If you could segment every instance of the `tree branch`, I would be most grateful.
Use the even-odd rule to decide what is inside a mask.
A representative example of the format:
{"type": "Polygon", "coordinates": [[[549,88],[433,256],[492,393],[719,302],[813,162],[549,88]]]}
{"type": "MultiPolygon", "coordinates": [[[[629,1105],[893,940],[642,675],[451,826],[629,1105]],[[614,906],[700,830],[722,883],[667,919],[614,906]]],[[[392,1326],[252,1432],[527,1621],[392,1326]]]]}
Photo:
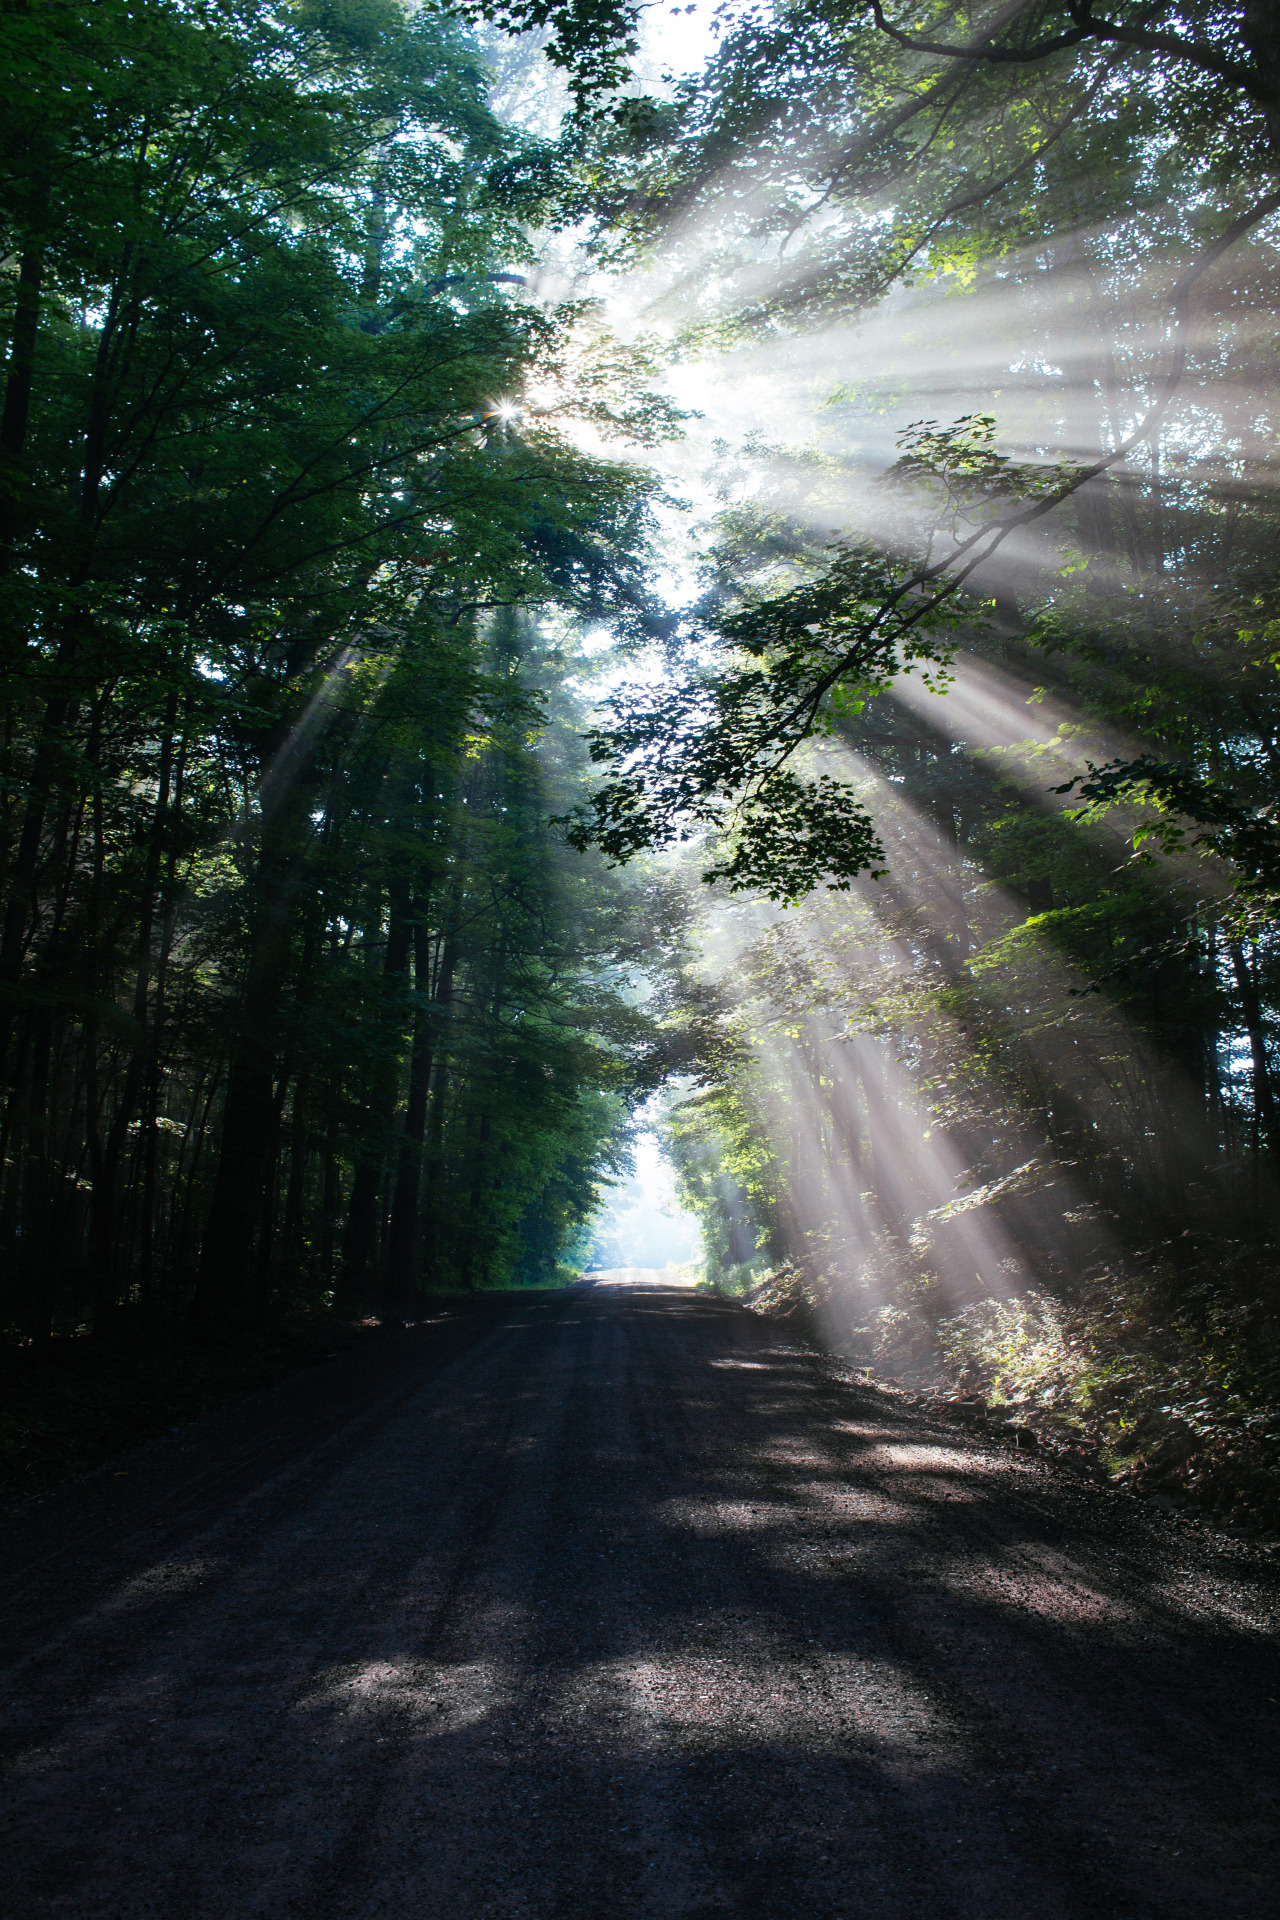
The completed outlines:
{"type": "MultiPolygon", "coordinates": [[[[948,554],[917,571],[884,600],[870,623],[871,630],[891,619],[907,597],[950,574],[944,584],[901,618],[893,638],[907,634],[947,600],[952,600],[971,575],[988,560],[1010,534],[1041,519],[1086,484],[1098,477],[1159,431],[1185,372],[1190,294],[1198,280],[1248,232],[1280,208],[1279,189],[1261,199],[1240,216],[1183,271],[1169,293],[1175,321],[1175,347],[1172,362],[1156,400],[1139,426],[1115,449],[1091,465],[1077,469],[1066,482],[1018,514],[979,527],[948,554]],[[968,558],[958,572],[951,571],[966,554],[968,558]]],[[[780,721],[774,732],[794,734],[758,778],[762,780],[781,767],[811,731],[823,701],[839,681],[858,662],[862,641],[833,664],[780,721]]]]}
{"type": "MultiPolygon", "coordinates": [[[[1090,0],[1066,0],[1067,11],[1076,24],[1073,29],[1021,48],[992,46],[991,41],[1012,22],[1007,19],[972,43],[960,45],[916,38],[886,20],[880,0],[869,0],[875,27],[905,50],[927,53],[951,59],[996,64],[1031,64],[1090,39],[1109,41],[1144,51],[1165,53],[1233,83],[1262,105],[1275,105],[1276,93],[1265,85],[1258,70],[1229,58],[1210,45],[1186,40],[1178,35],[1096,18],[1092,13],[1090,0]]],[[[1013,17],[1027,10],[1019,6],[1013,17]]]]}

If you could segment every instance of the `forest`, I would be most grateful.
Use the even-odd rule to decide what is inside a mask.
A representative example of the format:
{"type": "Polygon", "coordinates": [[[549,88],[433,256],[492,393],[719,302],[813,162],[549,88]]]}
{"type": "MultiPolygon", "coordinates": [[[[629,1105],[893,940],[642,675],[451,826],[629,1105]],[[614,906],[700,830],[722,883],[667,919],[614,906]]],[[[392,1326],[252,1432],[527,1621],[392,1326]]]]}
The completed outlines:
{"type": "Polygon", "coordinates": [[[288,1322],[399,1327],[438,1294],[563,1285],[583,1270],[598,1213],[651,1114],[705,1237],[705,1284],[792,1320],[883,1378],[981,1395],[1099,1449],[1109,1471],[1252,1524],[1276,1511],[1280,1428],[1280,606],[1275,558],[1280,248],[1280,21],[1265,0],[729,1],[713,15],[622,0],[6,0],[0,14],[3,411],[0,420],[0,1322],[14,1367],[64,1350],[251,1341],[288,1322]]]}

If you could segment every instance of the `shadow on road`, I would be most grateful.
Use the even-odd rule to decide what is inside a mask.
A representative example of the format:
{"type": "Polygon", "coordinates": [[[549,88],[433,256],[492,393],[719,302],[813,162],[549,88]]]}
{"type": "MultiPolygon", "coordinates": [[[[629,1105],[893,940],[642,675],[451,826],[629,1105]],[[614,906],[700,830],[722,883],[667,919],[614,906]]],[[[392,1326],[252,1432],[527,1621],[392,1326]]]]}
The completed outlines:
{"type": "Polygon", "coordinates": [[[136,1461],[128,1477],[75,1490],[25,1523],[6,1617],[8,1790],[19,1817],[3,1914],[154,1915],[657,1916],[1084,1916],[1270,1916],[1276,1804],[1276,1571],[1249,1548],[1208,1538],[1008,1449],[921,1423],[755,1317],[662,1276],[608,1275],[559,1294],[492,1297],[286,1386],[210,1426],[191,1451],[136,1461]]]}

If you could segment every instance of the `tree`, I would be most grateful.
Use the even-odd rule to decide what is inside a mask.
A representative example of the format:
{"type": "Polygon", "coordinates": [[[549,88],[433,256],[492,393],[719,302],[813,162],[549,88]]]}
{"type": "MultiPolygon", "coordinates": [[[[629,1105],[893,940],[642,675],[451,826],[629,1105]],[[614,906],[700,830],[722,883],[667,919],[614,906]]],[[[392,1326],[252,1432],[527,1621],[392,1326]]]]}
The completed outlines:
{"type": "MultiPolygon", "coordinates": [[[[642,581],[652,480],[637,466],[581,454],[562,431],[576,413],[640,444],[674,430],[673,410],[647,391],[648,361],[609,343],[589,303],[549,310],[519,298],[526,223],[538,206],[517,136],[487,114],[483,65],[456,26],[397,6],[178,5],[10,9],[4,59],[29,92],[8,157],[5,230],[14,259],[4,450],[7,523],[4,916],[0,942],[7,1177],[0,1209],[18,1314],[35,1330],[86,1308],[105,1326],[123,1301],[190,1309],[202,1327],[249,1324],[293,1286],[331,1292],[344,1231],[353,1275],[384,1275],[392,1304],[409,1300],[421,1274],[421,1159],[449,1084],[440,1023],[479,963],[458,946],[473,883],[469,789],[497,734],[528,745],[539,729],[535,696],[489,663],[492,619],[510,608],[554,608],[640,635],[661,617],[642,581]]],[[[624,1116],[620,1106],[587,1146],[580,1191],[624,1116]]],[[[567,1063],[570,1110],[586,1057],[567,1063]]],[[[510,1271],[514,1253],[498,1249],[486,1272],[510,1271]]],[[[537,1178],[560,1178],[552,1151],[537,1178]]]]}
{"type": "MultiPolygon", "coordinates": [[[[1127,8],[1104,20],[1085,5],[1020,6],[960,16],[931,2],[890,17],[881,7],[790,7],[743,15],[704,74],[683,85],[674,112],[653,116],[637,150],[636,113],[619,110],[583,163],[599,192],[605,166],[622,179],[601,216],[613,255],[621,225],[637,257],[661,235],[674,302],[712,267],[720,291],[719,337],[769,338],[866,316],[895,289],[926,282],[953,301],[999,289],[1023,343],[1028,329],[1059,368],[1041,383],[1020,381],[1024,399],[1001,437],[1038,455],[1001,452],[989,414],[911,427],[895,475],[923,483],[920,519],[834,544],[834,557],[737,612],[711,608],[691,630],[682,693],[630,713],[598,741],[602,761],[622,768],[580,830],[614,852],[667,840],[678,817],[696,832],[728,815],[740,835],[726,870],[769,887],[790,875],[796,888],[876,867],[875,833],[847,795],[807,783],[786,765],[841,705],[858,704],[913,661],[948,658],[947,632],[964,632],[971,596],[1012,595],[1006,555],[1042,523],[1064,524],[1090,555],[1096,586],[1127,542],[1137,571],[1154,559],[1135,518],[1140,456],[1158,471],[1161,437],[1196,407],[1223,405],[1222,355],[1242,348],[1246,315],[1271,296],[1271,251],[1252,240],[1280,206],[1277,186],[1275,37],[1265,8],[1204,6],[1170,16],[1127,8]],[[643,766],[665,767],[676,747],[712,771],[698,790],[647,779],[643,766]],[[1146,332],[1120,317],[1137,303],[1146,332]]],[[[1218,444],[1248,428],[1234,407],[1218,444]]],[[[703,300],[694,333],[709,337],[703,300]]]]}

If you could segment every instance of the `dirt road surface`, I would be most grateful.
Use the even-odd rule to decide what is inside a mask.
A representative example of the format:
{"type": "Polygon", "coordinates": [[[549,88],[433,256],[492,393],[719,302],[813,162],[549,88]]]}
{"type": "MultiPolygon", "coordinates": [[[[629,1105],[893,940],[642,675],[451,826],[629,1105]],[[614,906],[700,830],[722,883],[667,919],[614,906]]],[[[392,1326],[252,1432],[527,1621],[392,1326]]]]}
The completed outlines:
{"type": "Polygon", "coordinates": [[[1257,1549],[1211,1537],[1009,1449],[910,1416],[748,1312],[659,1280],[481,1300],[296,1379],[46,1501],[7,1527],[3,1683],[5,1920],[234,1920],[395,1916],[397,1920],[713,1920],[947,1920],[1273,1918],[1280,1907],[1276,1867],[1280,1571],[1257,1549]]]}

